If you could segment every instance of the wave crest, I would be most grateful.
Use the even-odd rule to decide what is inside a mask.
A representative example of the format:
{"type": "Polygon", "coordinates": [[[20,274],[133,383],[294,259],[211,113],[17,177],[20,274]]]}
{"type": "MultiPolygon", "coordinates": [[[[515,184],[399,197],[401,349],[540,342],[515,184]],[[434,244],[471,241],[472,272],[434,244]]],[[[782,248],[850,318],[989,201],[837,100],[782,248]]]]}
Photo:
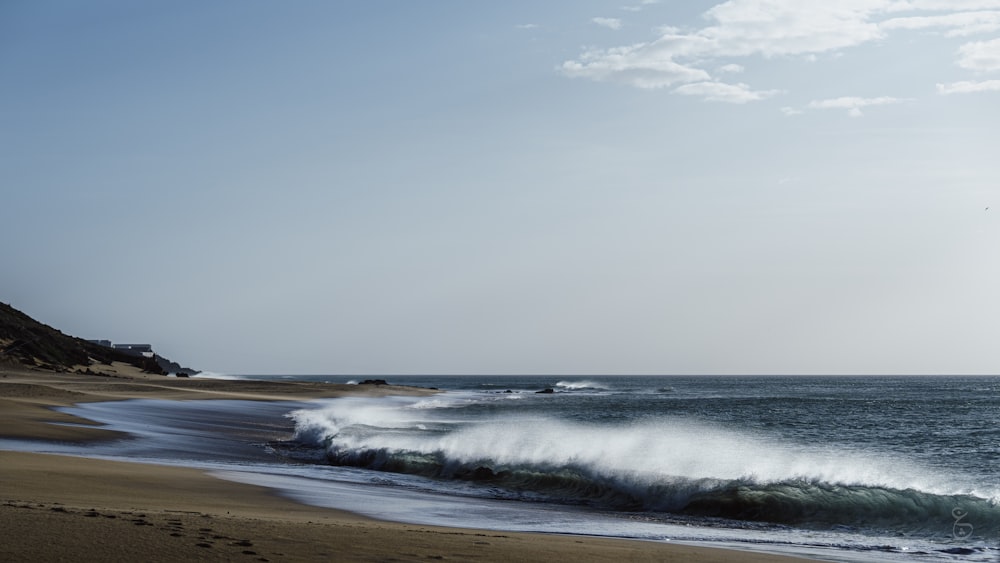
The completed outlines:
{"type": "Polygon", "coordinates": [[[610,388],[603,384],[589,380],[584,380],[580,381],[559,381],[555,386],[559,388],[571,391],[586,390],[607,390],[610,388]]]}
{"type": "Polygon", "coordinates": [[[764,436],[678,419],[666,419],[633,424],[599,425],[544,418],[522,419],[507,417],[476,421],[446,418],[455,409],[429,408],[425,398],[398,402],[337,399],[327,410],[293,412],[297,439],[325,447],[330,464],[489,484],[490,493],[518,498],[524,495],[615,510],[664,512],[697,517],[736,519],[817,528],[856,526],[946,536],[953,524],[952,511],[959,506],[969,514],[968,521],[984,532],[1000,528],[1000,513],[996,505],[997,491],[975,492],[916,464],[833,448],[809,449],[764,436]]]}

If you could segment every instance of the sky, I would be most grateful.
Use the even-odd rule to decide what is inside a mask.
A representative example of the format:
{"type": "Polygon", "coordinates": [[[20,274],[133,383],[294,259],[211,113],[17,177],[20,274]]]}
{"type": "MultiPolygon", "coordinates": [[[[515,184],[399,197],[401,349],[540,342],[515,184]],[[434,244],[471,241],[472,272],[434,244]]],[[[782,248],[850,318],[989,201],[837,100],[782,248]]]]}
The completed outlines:
{"type": "Polygon", "coordinates": [[[0,8],[0,300],[74,336],[153,345],[160,354],[195,368],[231,374],[996,374],[1000,364],[1000,0],[643,0],[551,2],[257,1],[6,0],[0,8]]]}

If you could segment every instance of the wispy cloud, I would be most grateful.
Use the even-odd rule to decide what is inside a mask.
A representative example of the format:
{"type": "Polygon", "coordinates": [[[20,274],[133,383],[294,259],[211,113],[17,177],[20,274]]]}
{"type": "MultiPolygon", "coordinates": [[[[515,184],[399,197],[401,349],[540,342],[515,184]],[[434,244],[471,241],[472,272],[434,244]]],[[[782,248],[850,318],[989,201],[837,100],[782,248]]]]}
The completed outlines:
{"type": "Polygon", "coordinates": [[[887,11],[893,12],[906,11],[964,11],[1000,8],[1000,0],[895,0],[897,1],[887,2],[887,11]]]}
{"type": "Polygon", "coordinates": [[[698,82],[686,84],[676,88],[673,92],[677,94],[699,96],[709,101],[713,101],[740,104],[764,99],[782,93],[778,90],[754,91],[746,84],[730,84],[719,82],[698,82]]]}
{"type": "Polygon", "coordinates": [[[677,63],[669,57],[657,56],[657,52],[646,49],[646,43],[631,46],[582,53],[579,59],[564,62],[561,69],[564,74],[571,77],[587,78],[599,81],[615,81],[646,89],[664,88],[679,83],[706,81],[712,79],[706,71],[677,63]]]}
{"type": "Polygon", "coordinates": [[[850,0],[834,2],[806,2],[790,0],[730,0],[708,10],[704,16],[715,24],[697,31],[688,39],[695,39],[701,47],[700,54],[714,56],[739,56],[762,55],[767,57],[821,53],[854,46],[883,37],[882,33],[870,19],[880,1],[850,0]]]}
{"type": "MultiPolygon", "coordinates": [[[[868,20],[873,10],[872,5],[885,3],[860,0],[823,4],[785,0],[730,0],[708,10],[703,16],[713,24],[694,31],[685,31],[672,27],[662,27],[660,37],[652,41],[605,49],[590,49],[576,59],[564,62],[561,68],[566,75],[605,81],[618,81],[644,88],[666,87],[676,84],[706,82],[710,84],[674,90],[679,95],[701,90],[715,97],[725,88],[712,80],[709,72],[699,66],[721,58],[742,57],[760,55],[767,57],[818,54],[853,46],[882,37],[879,27],[868,20]]],[[[763,95],[745,96],[752,89],[746,87],[739,89],[744,95],[735,97],[746,101],[768,97],[763,95]]],[[[726,62],[724,72],[732,72],[741,66],[726,62]]]]}
{"type": "Polygon", "coordinates": [[[958,37],[990,32],[1000,30],[1000,11],[971,11],[927,16],[914,16],[894,18],[881,22],[878,26],[885,31],[942,29],[945,36],[958,37]]]}
{"type": "Polygon", "coordinates": [[[616,18],[598,17],[594,17],[591,21],[596,24],[613,30],[617,30],[621,28],[622,24],[621,20],[616,18]]]}
{"type": "MultiPolygon", "coordinates": [[[[951,36],[964,36],[1000,30],[1000,0],[840,0],[833,2],[794,0],[728,0],[717,4],[703,13],[704,25],[695,28],[661,27],[656,38],[635,44],[605,48],[591,48],[559,66],[565,76],[595,80],[619,82],[642,88],[671,88],[673,93],[691,95],[701,91],[707,100],[726,98],[753,101],[773,96],[774,90],[755,92],[750,86],[726,84],[718,80],[718,74],[743,72],[743,65],[733,60],[754,58],[754,62],[781,57],[794,57],[814,61],[840,56],[851,48],[887,40],[893,32],[904,30],[928,31],[951,36]]],[[[1000,70],[1000,44],[999,40],[969,43],[963,46],[957,62],[962,68],[979,72],[1000,70]]],[[[621,22],[613,18],[594,18],[594,23],[616,29],[621,22]]],[[[868,103],[847,108],[852,115],[858,115],[868,103]]],[[[858,99],[868,102],[887,98],[858,99]]]]}
{"type": "Polygon", "coordinates": [[[949,84],[937,84],[937,92],[944,95],[957,94],[962,94],[982,92],[991,92],[1000,91],[1000,80],[987,80],[985,81],[962,81],[949,84]]]}
{"type": "Polygon", "coordinates": [[[515,26],[518,29],[526,30],[530,29],[534,29],[540,27],[536,24],[532,23],[527,23],[523,24],[519,24],[515,26]]]}
{"type": "Polygon", "coordinates": [[[628,11],[637,12],[641,11],[648,6],[658,4],[660,0],[642,0],[637,4],[622,6],[622,9],[628,11]]]}
{"type": "Polygon", "coordinates": [[[883,96],[874,98],[848,97],[843,97],[821,100],[816,100],[809,103],[807,107],[814,109],[846,109],[851,117],[861,117],[863,114],[861,109],[867,107],[902,103],[909,100],[893,97],[883,96]]]}
{"type": "Polygon", "coordinates": [[[959,48],[959,58],[957,63],[960,67],[978,72],[990,72],[1000,70],[1000,39],[996,39],[988,41],[966,43],[959,48]]]}

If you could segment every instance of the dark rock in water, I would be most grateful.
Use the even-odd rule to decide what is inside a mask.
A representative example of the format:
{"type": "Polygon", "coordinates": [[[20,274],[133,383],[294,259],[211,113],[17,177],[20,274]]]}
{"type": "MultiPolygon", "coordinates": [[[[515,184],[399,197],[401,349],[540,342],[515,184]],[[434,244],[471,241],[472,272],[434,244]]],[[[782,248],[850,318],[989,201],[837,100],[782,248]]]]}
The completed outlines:
{"type": "Polygon", "coordinates": [[[359,385],[390,385],[387,381],[383,379],[367,379],[360,382],[359,385]]]}
{"type": "Polygon", "coordinates": [[[547,388],[540,391],[537,391],[536,394],[551,394],[555,393],[554,389],[552,388],[547,388]]]}
{"type": "Polygon", "coordinates": [[[506,394],[514,393],[511,391],[513,390],[508,389],[503,392],[506,394]]]}
{"type": "Polygon", "coordinates": [[[185,377],[199,374],[200,371],[182,366],[157,354],[154,354],[153,359],[165,373],[173,374],[179,377],[185,377]]]}

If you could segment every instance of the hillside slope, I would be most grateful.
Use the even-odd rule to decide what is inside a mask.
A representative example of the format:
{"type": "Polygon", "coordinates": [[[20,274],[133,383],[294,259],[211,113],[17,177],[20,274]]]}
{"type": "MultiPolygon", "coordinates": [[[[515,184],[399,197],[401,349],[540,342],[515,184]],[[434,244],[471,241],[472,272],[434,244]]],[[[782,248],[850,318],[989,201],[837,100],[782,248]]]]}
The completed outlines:
{"type": "Polygon", "coordinates": [[[57,330],[36,320],[7,304],[0,303],[0,362],[34,368],[56,371],[84,371],[97,364],[110,364],[114,362],[121,362],[136,366],[146,372],[166,375],[155,359],[133,356],[74,337],[68,336],[57,330]]]}

